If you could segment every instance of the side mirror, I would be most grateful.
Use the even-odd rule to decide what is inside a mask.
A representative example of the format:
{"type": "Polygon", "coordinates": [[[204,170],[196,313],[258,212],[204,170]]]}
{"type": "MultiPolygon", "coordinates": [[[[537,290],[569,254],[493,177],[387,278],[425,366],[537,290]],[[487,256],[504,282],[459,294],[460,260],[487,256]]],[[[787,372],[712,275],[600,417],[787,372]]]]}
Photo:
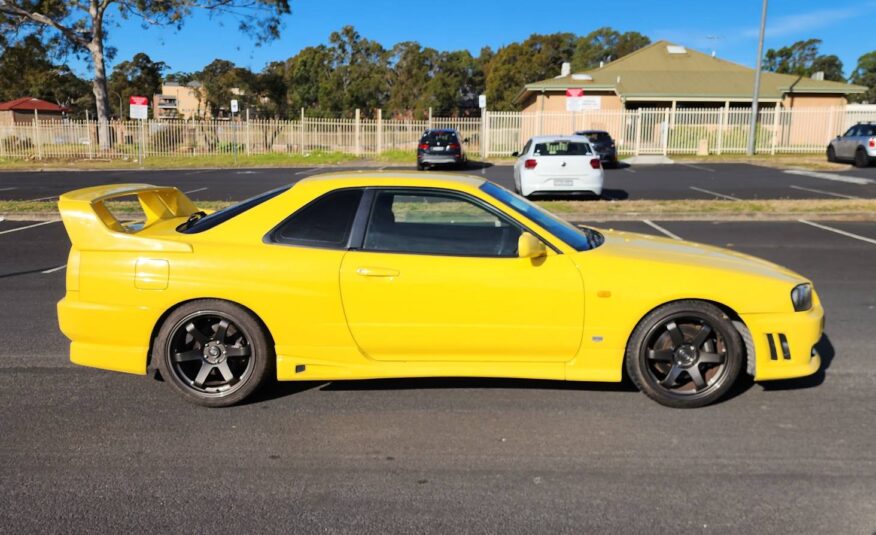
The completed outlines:
{"type": "Polygon", "coordinates": [[[470,138],[464,138],[463,141],[464,143],[468,143],[470,140],[470,138]]]}
{"type": "Polygon", "coordinates": [[[519,156],[519,152],[517,151],[513,151],[515,152],[512,152],[511,156],[513,157],[517,157],[519,156]]]}
{"type": "Polygon", "coordinates": [[[545,244],[533,235],[527,232],[522,232],[518,240],[518,256],[521,258],[539,258],[547,255],[545,244]]]}

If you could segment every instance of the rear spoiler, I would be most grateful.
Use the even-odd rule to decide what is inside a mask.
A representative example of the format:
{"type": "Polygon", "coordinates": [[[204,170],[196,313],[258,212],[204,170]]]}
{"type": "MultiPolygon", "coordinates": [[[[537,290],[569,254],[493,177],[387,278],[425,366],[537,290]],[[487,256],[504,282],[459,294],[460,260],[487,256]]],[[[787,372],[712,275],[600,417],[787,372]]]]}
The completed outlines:
{"type": "Polygon", "coordinates": [[[143,228],[147,228],[158,221],[189,216],[199,210],[188,197],[176,188],[162,187],[146,184],[121,184],[90,187],[69,192],[60,196],[58,206],[65,228],[74,247],[83,250],[169,251],[191,252],[191,245],[182,242],[137,236],[138,230],[127,228],[105,207],[106,201],[135,195],[146,216],[143,228]]]}

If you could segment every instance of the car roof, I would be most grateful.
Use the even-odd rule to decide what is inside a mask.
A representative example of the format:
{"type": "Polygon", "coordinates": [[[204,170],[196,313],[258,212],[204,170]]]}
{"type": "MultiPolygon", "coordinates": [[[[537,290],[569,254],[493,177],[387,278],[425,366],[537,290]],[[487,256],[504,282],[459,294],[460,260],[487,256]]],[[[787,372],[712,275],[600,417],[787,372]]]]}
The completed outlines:
{"type": "Polygon", "coordinates": [[[594,129],[590,130],[584,130],[578,131],[575,133],[576,135],[591,134],[609,134],[608,132],[604,130],[599,130],[594,129]]]}
{"type": "Polygon", "coordinates": [[[478,189],[486,180],[478,176],[450,173],[435,173],[431,172],[427,174],[411,172],[390,172],[375,170],[342,171],[315,175],[302,179],[298,184],[307,184],[333,182],[330,189],[335,189],[347,187],[427,187],[457,189],[478,189]]]}
{"type": "Polygon", "coordinates": [[[433,128],[431,129],[427,129],[426,128],[425,133],[436,132],[456,133],[456,129],[452,128],[433,128]]]}
{"type": "Polygon", "coordinates": [[[539,142],[552,141],[572,141],[585,142],[589,143],[589,139],[581,135],[557,135],[553,136],[545,135],[540,136],[534,136],[529,140],[535,143],[539,142]]]}

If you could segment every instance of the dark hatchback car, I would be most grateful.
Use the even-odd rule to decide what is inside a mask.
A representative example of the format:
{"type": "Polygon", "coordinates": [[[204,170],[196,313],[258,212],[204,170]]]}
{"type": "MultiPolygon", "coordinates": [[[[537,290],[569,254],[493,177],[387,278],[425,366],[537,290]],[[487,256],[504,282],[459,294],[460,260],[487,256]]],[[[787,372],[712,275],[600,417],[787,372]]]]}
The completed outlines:
{"type": "Polygon", "coordinates": [[[433,129],[425,131],[420,140],[417,149],[417,167],[419,171],[435,165],[452,165],[458,167],[465,166],[467,159],[463,144],[468,139],[462,140],[455,129],[433,129]]]}
{"type": "Polygon", "coordinates": [[[617,156],[616,146],[614,141],[608,132],[601,130],[582,130],[574,133],[577,135],[586,137],[595,151],[600,155],[600,159],[604,167],[616,167],[618,163],[617,156]]]}

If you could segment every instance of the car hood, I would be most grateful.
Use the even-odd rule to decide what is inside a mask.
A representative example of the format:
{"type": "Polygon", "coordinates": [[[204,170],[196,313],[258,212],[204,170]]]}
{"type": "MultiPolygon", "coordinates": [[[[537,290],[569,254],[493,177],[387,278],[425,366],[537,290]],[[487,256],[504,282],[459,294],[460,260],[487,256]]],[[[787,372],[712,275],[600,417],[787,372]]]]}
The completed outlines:
{"type": "Polygon", "coordinates": [[[622,257],[627,261],[641,261],[647,263],[671,264],[680,268],[716,271],[766,278],[791,283],[807,282],[806,278],[789,269],[774,263],[753,256],[723,248],[697,243],[629,232],[609,230],[599,230],[605,237],[605,241],[597,250],[602,250],[603,254],[622,257]]]}

